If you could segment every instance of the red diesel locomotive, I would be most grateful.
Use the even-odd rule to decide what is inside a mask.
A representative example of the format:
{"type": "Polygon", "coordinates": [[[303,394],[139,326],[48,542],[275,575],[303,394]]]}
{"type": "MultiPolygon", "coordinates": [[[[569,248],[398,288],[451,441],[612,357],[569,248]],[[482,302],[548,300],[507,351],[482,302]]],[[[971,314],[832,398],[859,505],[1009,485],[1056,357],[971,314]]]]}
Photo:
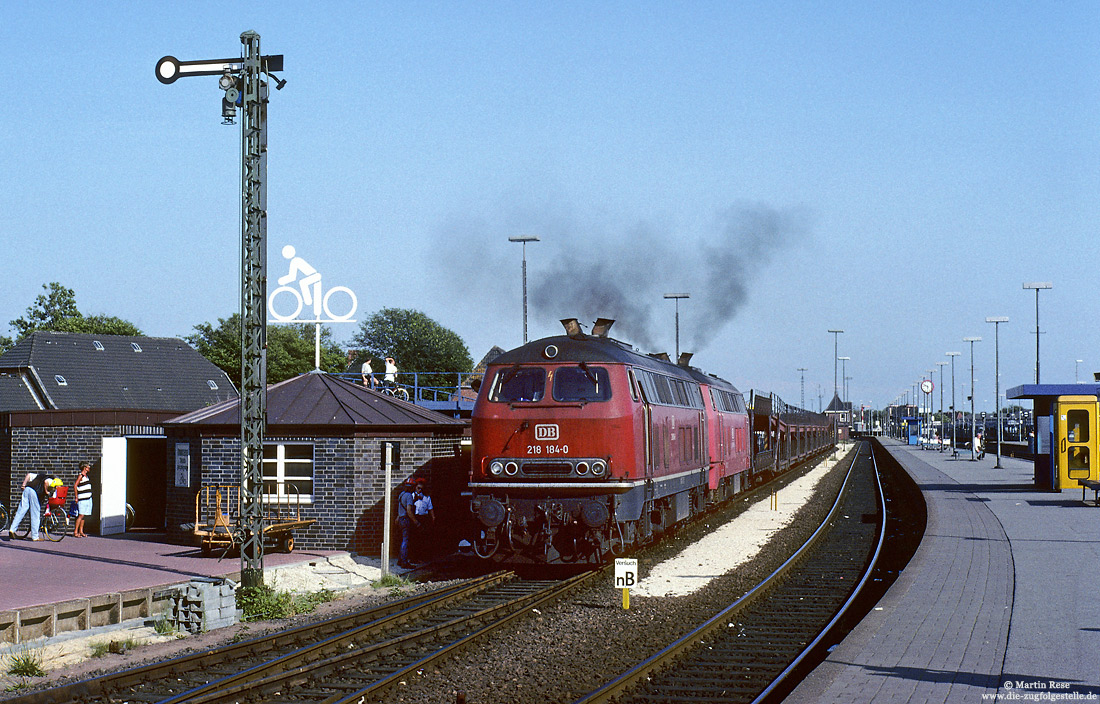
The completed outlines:
{"type": "Polygon", "coordinates": [[[802,459],[832,445],[832,434],[825,417],[804,412],[772,414],[771,397],[759,397],[768,414],[753,413],[733,384],[688,366],[689,354],[674,364],[664,355],[645,355],[606,335],[614,321],[597,319],[591,335],[583,333],[576,319],[563,320],[567,335],[540,339],[498,356],[486,371],[472,415],[471,510],[476,521],[472,543],[477,556],[505,561],[551,563],[582,561],[601,562],[635,544],[646,542],[677,524],[802,459]]]}

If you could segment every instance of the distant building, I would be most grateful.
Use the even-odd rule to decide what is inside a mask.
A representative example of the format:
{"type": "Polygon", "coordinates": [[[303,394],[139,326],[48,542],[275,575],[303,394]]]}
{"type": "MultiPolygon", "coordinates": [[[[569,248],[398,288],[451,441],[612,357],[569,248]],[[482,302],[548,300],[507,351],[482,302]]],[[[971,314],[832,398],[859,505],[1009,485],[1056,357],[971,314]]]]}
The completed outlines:
{"type": "Polygon", "coordinates": [[[837,440],[841,441],[849,439],[852,416],[852,406],[851,402],[842,401],[836,393],[824,412],[825,415],[835,418],[837,429],[837,440]]]}

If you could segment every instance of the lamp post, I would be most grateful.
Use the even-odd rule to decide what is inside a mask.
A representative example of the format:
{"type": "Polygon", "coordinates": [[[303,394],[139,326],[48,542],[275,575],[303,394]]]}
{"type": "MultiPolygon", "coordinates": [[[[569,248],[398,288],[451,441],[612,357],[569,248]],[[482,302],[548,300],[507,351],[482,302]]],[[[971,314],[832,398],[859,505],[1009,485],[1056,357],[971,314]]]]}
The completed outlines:
{"type": "Polygon", "coordinates": [[[1036,328],[1036,350],[1035,381],[1036,385],[1040,383],[1040,338],[1039,315],[1039,291],[1052,289],[1052,282],[1025,282],[1022,286],[1023,289],[1031,289],[1035,290],[1036,328]]]}
{"type": "Polygon", "coordinates": [[[944,420],[943,393],[944,388],[943,375],[943,367],[948,365],[948,362],[939,361],[935,363],[939,367],[940,381],[940,417],[941,425],[939,449],[942,453],[943,450],[944,420]]]}
{"type": "Polygon", "coordinates": [[[804,372],[808,370],[807,368],[797,368],[801,376],[800,388],[801,392],[801,398],[800,402],[802,410],[806,410],[805,402],[804,383],[804,372]]]}
{"type": "Polygon", "coordinates": [[[934,389],[934,383],[931,381],[935,370],[928,370],[928,380],[933,386],[926,391],[926,398],[928,421],[928,439],[930,443],[933,435],[934,419],[934,414],[932,404],[932,398],[931,394],[934,389]]]}
{"type": "Polygon", "coordinates": [[[837,395],[838,391],[837,367],[838,353],[838,335],[845,331],[838,329],[831,329],[827,332],[834,335],[834,395],[837,395]]]}
{"type": "Polygon", "coordinates": [[[995,389],[996,395],[995,404],[997,431],[997,456],[995,468],[1002,468],[1001,461],[1001,442],[1000,401],[999,378],[999,324],[1008,322],[1009,318],[1005,316],[999,316],[995,317],[987,317],[986,322],[995,324],[995,389]]]}
{"type": "Polygon", "coordinates": [[[690,294],[686,293],[668,293],[663,295],[665,299],[673,299],[675,302],[675,338],[676,362],[679,363],[680,352],[679,345],[679,325],[678,304],[680,299],[685,299],[690,298],[690,294]]]}
{"type": "MultiPolygon", "coordinates": [[[[838,397],[837,374],[838,337],[838,335],[844,332],[842,329],[831,329],[827,331],[831,334],[834,334],[834,397],[838,397]]],[[[833,413],[833,417],[834,443],[837,435],[837,414],[833,413]]]]}
{"type": "Polygon", "coordinates": [[[974,343],[982,340],[982,337],[965,337],[964,341],[970,342],[971,350],[971,379],[970,390],[971,412],[971,452],[972,456],[971,461],[977,461],[977,456],[975,444],[976,432],[975,403],[974,372],[974,343]]]}
{"type": "Polygon", "coordinates": [[[1075,359],[1075,383],[1080,383],[1078,374],[1079,370],[1079,364],[1084,361],[1080,359],[1075,359]]]}
{"type": "Polygon", "coordinates": [[[508,238],[510,242],[517,242],[522,244],[522,291],[523,298],[522,302],[523,308],[523,341],[525,345],[528,341],[528,318],[527,314],[528,306],[527,283],[526,244],[530,242],[537,242],[541,240],[536,236],[519,236],[508,238]]]}
{"type": "Polygon", "coordinates": [[[950,358],[951,366],[952,392],[950,409],[952,413],[952,448],[954,457],[957,451],[956,438],[956,405],[955,382],[955,377],[954,358],[960,356],[961,352],[946,352],[945,354],[950,358]]]}

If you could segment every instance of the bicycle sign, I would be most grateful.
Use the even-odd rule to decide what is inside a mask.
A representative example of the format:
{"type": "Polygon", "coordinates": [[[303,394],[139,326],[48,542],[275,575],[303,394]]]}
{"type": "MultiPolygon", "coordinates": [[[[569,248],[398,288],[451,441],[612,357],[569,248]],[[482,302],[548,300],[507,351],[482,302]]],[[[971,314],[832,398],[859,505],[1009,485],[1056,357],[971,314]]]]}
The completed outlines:
{"type": "Polygon", "coordinates": [[[346,286],[335,286],[322,293],[322,275],[302,258],[296,255],[295,247],[287,244],[282,250],[283,257],[289,260],[289,272],[277,280],[280,285],[271,292],[268,299],[269,322],[327,323],[356,322],[352,317],[356,312],[358,304],[355,294],[346,286]],[[314,317],[306,319],[297,318],[305,306],[311,306],[314,317]],[[336,313],[330,307],[334,298],[340,304],[336,313]],[[281,307],[276,305],[277,297],[282,300],[281,307]],[[322,319],[322,313],[328,317],[322,319]]]}

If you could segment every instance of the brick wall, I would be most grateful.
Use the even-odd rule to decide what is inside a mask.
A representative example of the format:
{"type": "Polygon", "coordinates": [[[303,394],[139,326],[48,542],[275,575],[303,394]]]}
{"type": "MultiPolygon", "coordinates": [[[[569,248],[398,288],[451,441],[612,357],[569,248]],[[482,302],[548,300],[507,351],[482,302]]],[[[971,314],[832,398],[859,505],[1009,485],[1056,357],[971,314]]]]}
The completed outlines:
{"type": "Polygon", "coordinates": [[[101,455],[101,440],[105,437],[120,437],[120,427],[116,425],[101,426],[12,427],[10,431],[9,446],[5,455],[10,460],[10,474],[6,485],[8,506],[14,511],[21,497],[21,484],[26,473],[44,471],[60,478],[70,487],[76,479],[81,461],[98,462],[101,455]]]}
{"type": "MultiPolygon", "coordinates": [[[[459,437],[326,437],[268,436],[267,441],[312,442],[314,446],[314,485],[312,502],[302,505],[302,517],[315,520],[314,525],[295,530],[296,545],[301,548],[349,550],[361,554],[378,556],[381,551],[384,500],[383,440],[400,442],[400,465],[394,468],[392,479],[394,489],[413,473],[430,479],[434,458],[453,458],[459,437]]],[[[183,539],[179,524],[194,522],[195,498],[202,484],[239,484],[239,437],[205,437],[201,439],[170,437],[168,442],[169,468],[168,527],[183,539]],[[188,442],[191,448],[191,488],[174,487],[174,450],[176,442],[188,442]]],[[[397,492],[394,492],[392,509],[396,518],[397,492]]]]}

